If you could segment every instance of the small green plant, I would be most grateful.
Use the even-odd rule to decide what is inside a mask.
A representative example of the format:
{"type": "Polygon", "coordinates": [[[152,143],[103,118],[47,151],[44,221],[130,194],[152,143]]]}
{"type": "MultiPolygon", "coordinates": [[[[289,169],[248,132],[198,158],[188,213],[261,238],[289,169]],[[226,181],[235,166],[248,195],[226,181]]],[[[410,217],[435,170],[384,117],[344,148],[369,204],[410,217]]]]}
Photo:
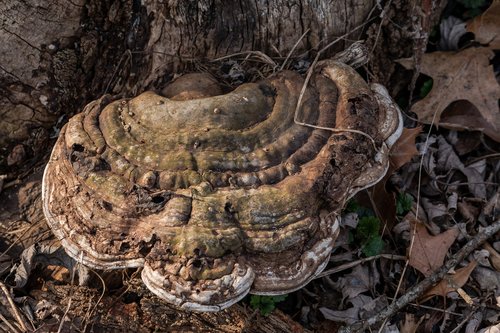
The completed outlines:
{"type": "Polygon", "coordinates": [[[353,199],[352,199],[348,201],[346,206],[344,210],[345,213],[350,213],[359,212],[357,211],[361,209],[361,207],[358,203],[358,202],[353,199]]]}
{"type": "Polygon", "coordinates": [[[486,6],[488,5],[489,1],[485,0],[457,0],[458,3],[462,4],[465,8],[466,10],[462,13],[461,18],[466,19],[472,18],[481,14],[484,12],[486,6]]]}
{"type": "Polygon", "coordinates": [[[404,193],[398,193],[396,200],[396,214],[400,216],[404,215],[411,210],[414,201],[412,196],[408,194],[403,192],[404,193]]]}
{"type": "Polygon", "coordinates": [[[286,294],[284,295],[271,296],[255,295],[251,295],[250,300],[250,306],[254,309],[259,309],[261,314],[264,316],[268,316],[276,307],[276,304],[285,300],[288,295],[286,294]]]}
{"type": "Polygon", "coordinates": [[[372,216],[375,214],[374,213],[371,209],[361,206],[358,202],[353,199],[351,199],[347,204],[345,210],[344,208],[344,213],[356,213],[360,218],[366,216],[372,216]]]}
{"type": "Polygon", "coordinates": [[[461,3],[465,8],[472,9],[478,9],[486,5],[488,1],[484,0],[457,0],[457,2],[461,3]]]}
{"type": "Polygon", "coordinates": [[[380,223],[379,219],[373,216],[365,216],[359,220],[355,235],[355,240],[361,244],[361,249],[362,253],[366,256],[372,256],[380,254],[384,248],[385,244],[381,237],[379,233],[380,229],[380,223]]]}
{"type": "Polygon", "coordinates": [[[431,90],[433,86],[433,80],[431,79],[429,79],[425,81],[420,88],[419,95],[420,98],[423,98],[428,95],[431,90]]]}
{"type": "Polygon", "coordinates": [[[380,223],[379,219],[375,217],[373,211],[360,205],[355,200],[350,200],[347,204],[344,212],[349,213],[355,213],[359,216],[359,221],[354,233],[348,232],[348,239],[349,243],[355,242],[361,245],[361,251],[366,256],[373,256],[381,253],[385,245],[384,242],[379,234],[380,227],[380,223]]]}

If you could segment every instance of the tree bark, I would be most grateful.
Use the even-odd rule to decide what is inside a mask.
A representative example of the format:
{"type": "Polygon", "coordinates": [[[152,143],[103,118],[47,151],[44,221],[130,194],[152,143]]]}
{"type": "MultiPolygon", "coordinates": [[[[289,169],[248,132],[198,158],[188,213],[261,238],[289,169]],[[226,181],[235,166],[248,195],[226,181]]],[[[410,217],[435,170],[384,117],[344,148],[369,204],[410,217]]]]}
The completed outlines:
{"type": "MultiPolygon", "coordinates": [[[[327,2],[316,0],[286,1],[282,0],[228,1],[205,0],[201,1],[134,1],[60,0],[47,2],[40,0],[9,1],[0,3],[0,38],[3,42],[1,46],[0,79],[0,114],[3,118],[0,133],[0,174],[17,170],[27,159],[37,159],[47,146],[49,138],[57,134],[53,127],[59,118],[64,122],[87,102],[105,93],[132,95],[144,90],[154,88],[168,81],[174,73],[181,72],[192,66],[193,62],[201,62],[236,53],[256,50],[283,60],[298,41],[294,54],[299,55],[321,48],[334,38],[350,32],[364,21],[372,8],[372,0],[352,0],[327,2]],[[6,158],[19,143],[25,147],[21,156],[6,158]],[[300,39],[307,29],[307,35],[300,39]]],[[[345,36],[354,40],[360,39],[360,29],[345,36]]],[[[340,43],[328,52],[342,49],[344,43],[340,43]]]]}
{"type": "MultiPolygon", "coordinates": [[[[345,0],[335,1],[313,0],[256,0],[248,1],[210,0],[193,1],[159,0],[53,0],[5,0],[0,2],[0,130],[0,248],[0,254],[7,250],[7,258],[15,258],[25,248],[37,241],[51,237],[43,219],[39,197],[41,173],[59,129],[73,115],[81,111],[86,103],[106,93],[130,97],[148,89],[159,90],[177,73],[202,69],[223,71],[224,62],[213,62],[214,59],[239,54],[245,56],[257,51],[268,56],[270,71],[275,71],[293,50],[292,56],[285,67],[298,65],[300,60],[311,62],[317,52],[339,37],[344,37],[323,53],[322,58],[330,56],[354,41],[364,38],[373,55],[366,71],[373,80],[398,87],[390,82],[395,66],[391,59],[410,55],[423,44],[440,11],[439,5],[431,1],[391,1],[377,5],[374,0],[345,0]],[[422,39],[416,38],[415,26],[421,28],[422,39]],[[31,231],[20,235],[9,231],[27,229],[31,231]]],[[[228,329],[223,332],[260,331],[302,331],[298,325],[281,313],[260,322],[260,329],[252,330],[247,327],[253,317],[238,305],[220,314],[191,315],[175,311],[149,295],[140,298],[147,301],[136,302],[141,320],[150,314],[151,322],[140,329],[178,330],[176,325],[189,318],[195,318],[196,330],[213,331],[225,322],[233,322],[237,329],[228,329]],[[171,315],[167,324],[158,320],[165,311],[171,315]]],[[[118,323],[120,317],[99,324],[107,328],[128,326],[130,322],[118,323]]],[[[56,296],[55,288],[51,292],[59,302],[66,296],[56,296]]],[[[40,293],[30,293],[32,298],[42,297],[40,293]]],[[[0,255],[0,276],[4,273],[0,255]]],[[[122,300],[118,300],[124,307],[131,307],[122,300]]]]}

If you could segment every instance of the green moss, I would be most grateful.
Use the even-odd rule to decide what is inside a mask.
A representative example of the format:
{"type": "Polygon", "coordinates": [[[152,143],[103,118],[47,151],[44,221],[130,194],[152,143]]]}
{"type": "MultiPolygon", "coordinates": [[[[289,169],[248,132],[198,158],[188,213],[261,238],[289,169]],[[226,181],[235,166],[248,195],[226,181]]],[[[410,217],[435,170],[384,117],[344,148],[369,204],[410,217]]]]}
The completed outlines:
{"type": "Polygon", "coordinates": [[[360,219],[360,220],[356,229],[355,240],[361,244],[361,251],[367,256],[372,256],[380,254],[385,246],[384,242],[379,234],[380,227],[380,223],[379,219],[373,216],[368,216],[360,219]]]}
{"type": "Polygon", "coordinates": [[[260,310],[260,312],[263,316],[267,316],[276,308],[276,304],[285,300],[288,295],[283,295],[270,296],[258,295],[250,295],[250,306],[256,310],[260,310]]]}

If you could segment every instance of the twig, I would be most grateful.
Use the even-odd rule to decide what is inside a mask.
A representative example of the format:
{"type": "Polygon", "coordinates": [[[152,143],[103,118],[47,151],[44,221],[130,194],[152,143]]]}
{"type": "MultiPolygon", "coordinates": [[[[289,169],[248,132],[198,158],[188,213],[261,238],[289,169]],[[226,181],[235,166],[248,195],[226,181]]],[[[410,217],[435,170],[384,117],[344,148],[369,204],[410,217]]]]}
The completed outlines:
{"type": "Polygon", "coordinates": [[[14,316],[24,332],[27,332],[28,330],[24,322],[21,317],[21,315],[11,296],[9,291],[3,282],[0,281],[0,287],[5,295],[13,311],[14,316]]]}
{"type": "Polygon", "coordinates": [[[281,65],[279,70],[281,71],[284,69],[287,62],[295,50],[298,45],[301,41],[306,35],[308,32],[309,34],[310,29],[308,28],[300,37],[294,45],[281,65]]]}
{"type": "MultiPolygon", "coordinates": [[[[407,305],[412,306],[417,308],[421,308],[431,310],[444,313],[445,314],[449,314],[461,317],[463,317],[463,313],[459,313],[451,311],[449,311],[446,309],[439,308],[416,303],[410,303],[407,305]]],[[[392,301],[393,299],[388,297],[388,299],[392,301]]]]}
{"type": "Polygon", "coordinates": [[[1,253],[0,252],[0,257],[3,256],[9,252],[14,246],[18,245],[19,242],[23,241],[22,237],[26,235],[32,228],[38,224],[38,222],[35,223],[30,225],[27,229],[23,231],[21,235],[15,239],[13,243],[7,247],[7,249],[1,253]]]}
{"type": "Polygon", "coordinates": [[[302,102],[311,77],[314,72],[316,66],[322,53],[335,44],[344,38],[349,34],[361,28],[366,25],[369,21],[361,25],[360,25],[344,35],[337,38],[324,47],[318,52],[311,65],[308,71],[301,90],[299,95],[294,113],[294,123],[298,125],[312,128],[317,129],[326,130],[330,131],[334,133],[346,133],[346,132],[359,134],[369,139],[377,152],[379,151],[373,138],[365,132],[353,129],[343,128],[335,128],[320,126],[315,125],[306,123],[298,120],[299,109],[300,110],[302,106],[302,102]]]}
{"type": "Polygon", "coordinates": [[[18,330],[13,326],[12,325],[7,319],[8,318],[5,318],[0,312],[0,319],[13,331],[11,332],[18,333],[19,333],[19,330],[18,330]]]}
{"type": "Polygon", "coordinates": [[[260,51],[243,51],[245,52],[240,52],[224,56],[212,60],[209,62],[216,62],[220,61],[234,57],[244,55],[248,57],[254,55],[252,56],[260,57],[263,62],[266,63],[274,68],[278,66],[274,60],[264,53],[260,51]]]}
{"type": "Polygon", "coordinates": [[[120,59],[117,66],[109,80],[103,93],[103,95],[107,94],[108,91],[115,77],[122,69],[123,68],[120,68],[122,64],[123,63],[129,60],[133,61],[132,60],[132,58],[131,51],[128,49],[124,51],[124,52],[120,58],[120,59]]]}
{"type": "Polygon", "coordinates": [[[376,146],[375,140],[371,136],[364,132],[357,130],[353,129],[341,128],[334,128],[319,126],[302,122],[298,120],[298,115],[299,111],[302,106],[302,101],[308,85],[317,64],[322,53],[337,43],[341,40],[346,38],[350,34],[362,28],[373,20],[372,18],[354,28],[347,33],[335,39],[324,47],[319,50],[310,67],[308,71],[301,90],[296,106],[294,113],[294,123],[303,126],[317,129],[326,130],[330,131],[334,133],[343,133],[347,132],[354,133],[362,135],[366,137],[370,140],[373,145],[375,150],[378,152],[379,150],[376,146]]]}
{"type": "Polygon", "coordinates": [[[377,255],[350,262],[334,268],[332,269],[326,270],[316,276],[315,279],[323,277],[332,274],[351,268],[363,263],[381,258],[384,258],[394,260],[407,260],[406,256],[387,254],[381,254],[377,255]]]}
{"type": "Polygon", "coordinates": [[[100,296],[97,301],[93,308],[89,311],[91,312],[87,312],[84,319],[85,324],[83,330],[81,331],[86,332],[87,326],[89,319],[90,316],[96,311],[97,307],[101,301],[105,294],[106,290],[106,285],[102,277],[95,271],[91,269],[90,271],[92,272],[100,279],[103,289],[100,296]]]}
{"type": "MultiPolygon", "coordinates": [[[[416,210],[415,215],[418,220],[419,213],[421,193],[422,175],[424,159],[424,156],[427,152],[429,146],[428,144],[434,125],[436,121],[438,111],[436,111],[441,109],[444,102],[444,100],[441,100],[438,105],[435,109],[429,128],[427,132],[424,146],[424,150],[420,159],[418,173],[416,210]]],[[[399,293],[402,283],[409,265],[409,259],[405,263],[394,297],[395,299],[399,293]]],[[[410,245],[407,255],[410,258],[413,248],[416,235],[416,224],[413,225],[412,231],[410,245]]],[[[463,71],[465,65],[458,69],[458,71],[463,71]]],[[[381,330],[384,327],[385,323],[381,326],[381,330]]],[[[413,93],[413,87],[410,92],[413,93]]],[[[452,84],[451,81],[448,86],[452,84]]]]}
{"type": "Polygon", "coordinates": [[[464,259],[473,251],[476,249],[489,238],[500,231],[500,220],[498,220],[480,231],[456,253],[438,270],[430,276],[426,278],[417,285],[408,290],[404,295],[374,316],[365,321],[359,322],[340,329],[339,332],[344,333],[362,332],[366,329],[373,325],[386,320],[409,303],[414,301],[420,297],[425,291],[444,278],[447,273],[450,270],[464,259]]]}
{"type": "Polygon", "coordinates": [[[71,288],[70,293],[71,293],[69,297],[67,306],[63,315],[60,322],[57,333],[61,333],[63,328],[65,319],[67,316],[71,308],[74,292],[74,281],[77,264],[78,265],[81,264],[83,253],[82,251],[80,254],[80,259],[75,266],[73,266],[71,273],[71,280],[70,284],[71,288]]]}
{"type": "Polygon", "coordinates": [[[451,333],[455,333],[459,331],[463,325],[465,325],[472,317],[476,312],[477,309],[474,309],[476,310],[470,312],[452,331],[449,332],[451,333]]]}
{"type": "Polygon", "coordinates": [[[500,153],[493,153],[491,154],[485,155],[477,157],[473,159],[472,159],[466,163],[466,166],[468,166],[474,163],[484,159],[496,158],[500,158],[500,153]]]}

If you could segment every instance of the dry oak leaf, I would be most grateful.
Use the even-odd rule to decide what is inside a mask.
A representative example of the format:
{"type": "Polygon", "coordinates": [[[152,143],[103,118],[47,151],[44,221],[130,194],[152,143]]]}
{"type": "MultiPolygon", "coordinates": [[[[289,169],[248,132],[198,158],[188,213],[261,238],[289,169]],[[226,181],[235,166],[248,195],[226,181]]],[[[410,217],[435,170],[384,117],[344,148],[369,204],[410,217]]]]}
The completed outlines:
{"type": "Polygon", "coordinates": [[[425,226],[425,225],[415,220],[411,221],[415,231],[415,234],[413,246],[408,249],[409,253],[409,264],[427,277],[431,275],[434,271],[443,265],[445,257],[449,248],[453,243],[459,234],[459,230],[456,228],[452,228],[438,235],[434,236],[430,235],[425,226]]]}
{"type": "MultiPolygon", "coordinates": [[[[402,166],[407,163],[415,156],[419,154],[415,144],[415,140],[422,130],[421,126],[410,129],[408,128],[404,128],[400,137],[393,146],[390,151],[390,171],[394,171],[398,169],[402,166]]],[[[387,174],[389,175],[393,172],[389,172],[387,174]]]]}
{"type": "Polygon", "coordinates": [[[455,271],[455,274],[448,274],[436,285],[423,294],[420,300],[422,303],[434,296],[440,296],[445,297],[450,292],[455,291],[463,286],[468,280],[470,275],[474,269],[477,265],[477,261],[471,261],[468,265],[455,271]]]}
{"type": "MultiPolygon", "coordinates": [[[[482,131],[496,141],[500,142],[500,113],[498,103],[500,96],[500,86],[496,80],[490,60],[494,55],[492,49],[479,47],[481,48],[470,48],[457,52],[435,52],[423,55],[421,64],[421,73],[431,76],[434,79],[432,89],[427,96],[413,105],[411,110],[417,114],[420,121],[458,130],[477,130],[482,131]],[[443,112],[452,103],[452,111],[443,112]],[[471,103],[475,107],[468,107],[471,103]]],[[[413,59],[399,59],[400,64],[410,70],[413,66],[413,59]]]]}
{"type": "Polygon", "coordinates": [[[422,316],[418,321],[414,314],[409,313],[405,313],[405,317],[404,321],[401,325],[400,329],[400,333],[416,333],[417,330],[420,324],[424,318],[422,316]]]}
{"type": "Polygon", "coordinates": [[[491,264],[496,271],[499,272],[500,272],[500,255],[489,243],[485,243],[483,246],[483,248],[487,250],[489,252],[490,256],[489,261],[490,259],[491,264]]]}
{"type": "Polygon", "coordinates": [[[482,44],[487,44],[493,49],[500,49],[500,1],[495,0],[490,6],[483,14],[472,19],[467,22],[466,27],[467,31],[474,33],[475,39],[482,44]]]}
{"type": "Polygon", "coordinates": [[[396,200],[394,192],[388,192],[386,186],[387,182],[394,172],[407,163],[415,156],[419,154],[418,150],[416,149],[415,140],[422,130],[421,126],[412,129],[404,128],[400,137],[394,144],[389,153],[389,169],[383,179],[372,187],[368,192],[374,210],[377,216],[382,222],[389,227],[384,230],[390,230],[394,226],[396,219],[396,200]]]}

